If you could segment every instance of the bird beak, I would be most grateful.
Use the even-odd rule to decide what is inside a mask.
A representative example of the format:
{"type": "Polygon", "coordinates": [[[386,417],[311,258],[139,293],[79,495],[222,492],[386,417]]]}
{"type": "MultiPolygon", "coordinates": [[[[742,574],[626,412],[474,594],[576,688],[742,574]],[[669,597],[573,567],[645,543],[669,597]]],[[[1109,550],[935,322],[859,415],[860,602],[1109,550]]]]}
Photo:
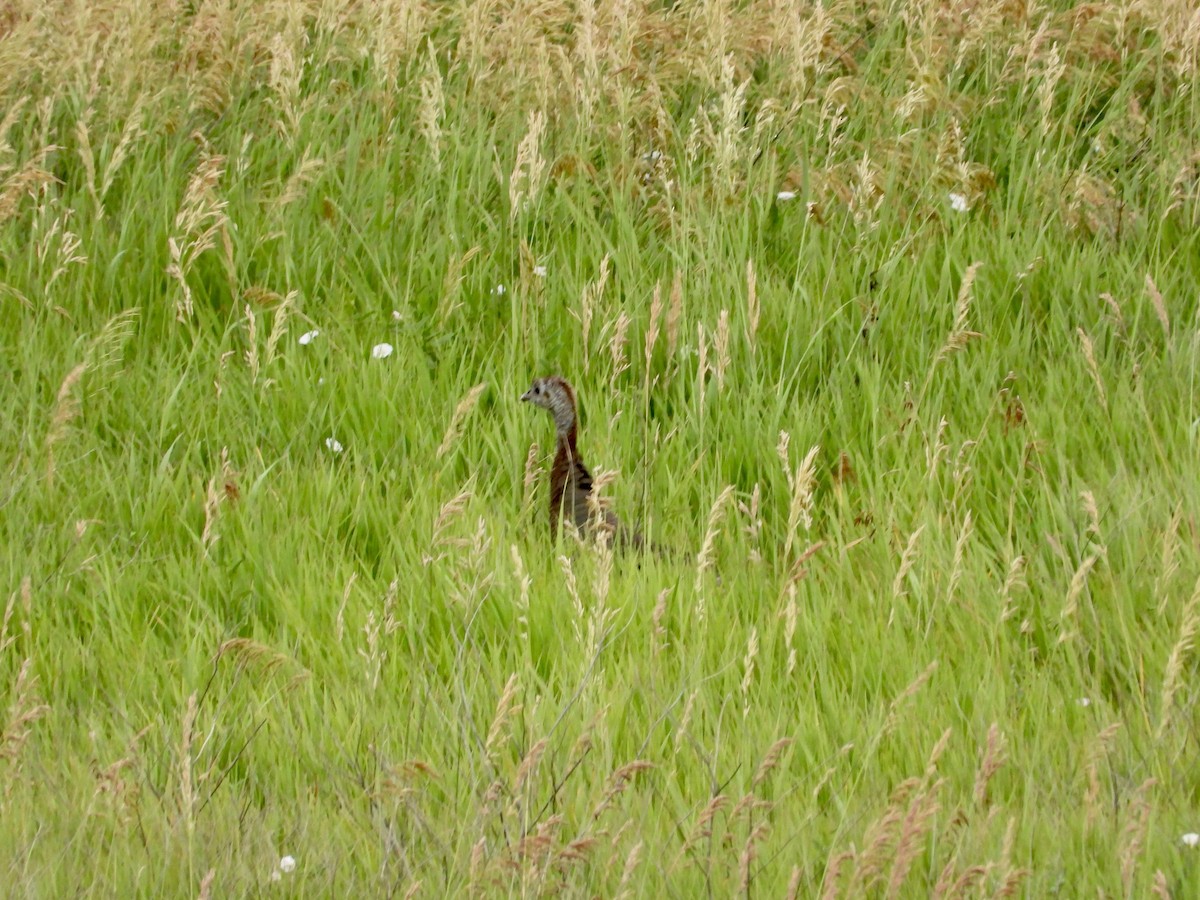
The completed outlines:
{"type": "Polygon", "coordinates": [[[521,395],[520,400],[524,402],[528,402],[532,400],[532,395],[531,391],[527,391],[521,395]]]}

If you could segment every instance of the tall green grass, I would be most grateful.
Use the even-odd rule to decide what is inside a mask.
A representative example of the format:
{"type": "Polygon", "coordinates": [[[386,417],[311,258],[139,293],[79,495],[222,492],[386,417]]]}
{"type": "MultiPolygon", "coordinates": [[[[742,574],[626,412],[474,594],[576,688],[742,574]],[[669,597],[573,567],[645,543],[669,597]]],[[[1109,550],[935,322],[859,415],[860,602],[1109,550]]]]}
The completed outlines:
{"type": "Polygon", "coordinates": [[[1200,278],[1200,103],[1195,90],[1200,19],[1185,1],[1071,4],[480,2],[58,3],[12,6],[0,26],[0,472],[0,882],[10,896],[308,895],[1191,896],[1200,878],[1200,852],[1182,838],[1200,830],[1196,635],[1200,628],[1197,288],[1200,278]],[[581,450],[620,511],[676,553],[642,560],[550,538],[545,513],[550,424],[516,401],[534,375],[567,376],[582,399],[581,450]]]}

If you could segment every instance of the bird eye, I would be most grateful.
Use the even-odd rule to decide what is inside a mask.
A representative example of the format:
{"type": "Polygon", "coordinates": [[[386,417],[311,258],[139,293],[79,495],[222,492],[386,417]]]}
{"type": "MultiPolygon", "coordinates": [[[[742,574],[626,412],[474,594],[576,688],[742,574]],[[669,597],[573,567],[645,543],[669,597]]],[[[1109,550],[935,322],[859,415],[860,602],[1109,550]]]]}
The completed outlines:
{"type": "Polygon", "coordinates": [[[541,385],[536,383],[533,388],[533,393],[536,395],[540,395],[542,390],[541,385]]]}

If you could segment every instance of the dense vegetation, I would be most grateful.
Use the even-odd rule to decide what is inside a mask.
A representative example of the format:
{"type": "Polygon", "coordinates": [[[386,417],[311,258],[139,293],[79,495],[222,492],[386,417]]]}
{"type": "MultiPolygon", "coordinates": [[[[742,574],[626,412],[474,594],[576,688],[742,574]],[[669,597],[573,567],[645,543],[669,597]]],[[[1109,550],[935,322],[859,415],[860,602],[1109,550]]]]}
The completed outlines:
{"type": "Polygon", "coordinates": [[[636,0],[274,0],[24,0],[0,13],[0,714],[0,882],[12,896],[464,895],[675,896],[1193,896],[1200,879],[1200,680],[1198,289],[1200,282],[1200,15],[1189,0],[1106,3],[836,0],[826,3],[636,0]],[[517,402],[532,377],[554,371],[579,388],[582,449],[614,507],[676,553],[640,559],[546,533],[547,418],[517,402]]]}

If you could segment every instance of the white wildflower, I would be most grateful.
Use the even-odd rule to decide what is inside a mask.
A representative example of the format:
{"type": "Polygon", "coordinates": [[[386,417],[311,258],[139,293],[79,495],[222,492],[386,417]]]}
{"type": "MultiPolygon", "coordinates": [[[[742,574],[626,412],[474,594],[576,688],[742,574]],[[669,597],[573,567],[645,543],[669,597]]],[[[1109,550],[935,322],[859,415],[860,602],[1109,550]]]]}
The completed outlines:
{"type": "Polygon", "coordinates": [[[503,296],[506,292],[506,286],[502,283],[496,284],[496,286],[492,288],[490,292],[492,296],[503,296]]]}
{"type": "Polygon", "coordinates": [[[960,213],[965,213],[969,211],[970,207],[966,195],[955,192],[949,192],[949,202],[953,211],[960,213]]]}
{"type": "Polygon", "coordinates": [[[334,437],[328,437],[325,441],[325,446],[332,452],[336,454],[342,453],[344,449],[343,445],[334,437]]]}
{"type": "Polygon", "coordinates": [[[545,278],[547,274],[547,267],[544,265],[536,265],[533,269],[533,274],[537,277],[541,278],[545,278]]]}
{"type": "Polygon", "coordinates": [[[279,862],[279,869],[284,873],[289,873],[295,870],[296,864],[295,858],[289,855],[284,855],[279,862]]]}
{"type": "Polygon", "coordinates": [[[319,329],[314,329],[301,335],[298,339],[298,343],[301,345],[309,345],[314,339],[320,335],[319,329]]]}
{"type": "Polygon", "coordinates": [[[796,195],[795,191],[786,190],[782,190],[777,193],[777,200],[783,202],[789,201],[795,199],[796,195]]]}
{"type": "Polygon", "coordinates": [[[404,321],[404,315],[398,310],[392,310],[392,316],[393,320],[398,323],[404,321]]]}
{"type": "Polygon", "coordinates": [[[374,359],[384,359],[390,356],[394,352],[394,347],[390,344],[385,342],[375,345],[372,349],[371,354],[374,359]]]}
{"type": "Polygon", "coordinates": [[[1190,832],[1182,835],[1181,840],[1185,846],[1193,848],[1200,846],[1200,833],[1190,832]]]}
{"type": "Polygon", "coordinates": [[[1091,706],[1091,701],[1088,697],[1080,698],[1076,701],[1078,705],[1085,708],[1091,706]]]}

